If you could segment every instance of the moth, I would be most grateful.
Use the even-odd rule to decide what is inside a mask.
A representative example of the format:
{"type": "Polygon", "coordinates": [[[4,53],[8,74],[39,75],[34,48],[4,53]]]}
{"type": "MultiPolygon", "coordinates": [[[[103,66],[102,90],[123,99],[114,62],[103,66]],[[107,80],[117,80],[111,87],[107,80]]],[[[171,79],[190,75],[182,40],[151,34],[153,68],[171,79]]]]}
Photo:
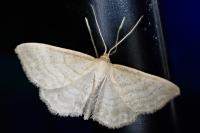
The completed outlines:
{"type": "Polygon", "coordinates": [[[40,88],[39,92],[41,100],[46,104],[51,113],[66,117],[67,116],[75,117],[82,116],[85,120],[92,119],[109,128],[119,128],[133,123],[139,115],[144,114],[152,113],[160,109],[171,100],[180,94],[179,87],[167,80],[154,75],[149,74],[133,68],[117,64],[112,64],[110,60],[109,56],[115,52],[118,45],[132,33],[142,18],[141,17],[127,35],[118,41],[119,32],[126,18],[123,18],[118,30],[116,44],[108,52],[94,11],[95,20],[106,51],[102,56],[98,57],[98,54],[87,18],[85,18],[86,24],[88,28],[95,51],[97,58],[91,56],[80,52],[40,43],[24,43],[17,46],[15,50],[21,62],[24,71],[29,80],[35,85],[40,88]]]}

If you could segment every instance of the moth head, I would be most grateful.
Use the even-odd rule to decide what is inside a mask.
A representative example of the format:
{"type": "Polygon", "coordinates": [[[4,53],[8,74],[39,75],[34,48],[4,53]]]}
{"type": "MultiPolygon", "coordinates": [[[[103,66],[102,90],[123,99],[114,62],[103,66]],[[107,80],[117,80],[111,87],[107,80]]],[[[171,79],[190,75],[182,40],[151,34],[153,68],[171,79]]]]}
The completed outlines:
{"type": "Polygon", "coordinates": [[[104,54],[99,58],[102,60],[108,62],[110,62],[110,59],[108,54],[106,53],[104,54]]]}

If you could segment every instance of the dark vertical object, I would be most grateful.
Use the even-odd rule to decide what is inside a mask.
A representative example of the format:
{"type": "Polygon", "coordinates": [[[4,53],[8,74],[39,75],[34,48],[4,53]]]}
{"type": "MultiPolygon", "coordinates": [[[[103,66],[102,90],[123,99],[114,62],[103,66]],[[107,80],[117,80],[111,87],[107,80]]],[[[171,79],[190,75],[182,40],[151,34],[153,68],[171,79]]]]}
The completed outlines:
{"type": "MultiPolygon", "coordinates": [[[[170,75],[168,62],[167,58],[167,54],[166,49],[165,42],[163,34],[162,26],[160,16],[158,4],[158,1],[156,0],[152,0],[153,8],[153,14],[155,22],[156,28],[156,32],[158,37],[159,35],[158,40],[160,48],[161,58],[163,70],[164,71],[163,74],[164,78],[171,80],[170,79],[170,75]]],[[[178,121],[176,113],[176,109],[174,101],[171,101],[170,104],[171,114],[174,130],[174,132],[178,132],[180,131],[179,128],[178,121]]]]}
{"type": "MultiPolygon", "coordinates": [[[[117,51],[115,55],[111,56],[113,63],[118,63],[137,68],[146,72],[160,76],[170,80],[169,65],[168,67],[167,55],[165,47],[165,44],[160,17],[159,9],[157,0],[121,0],[117,1],[107,0],[90,0],[89,4],[93,4],[96,11],[98,21],[104,38],[108,48],[111,48],[114,44],[117,31],[119,25],[123,17],[126,17],[125,24],[120,35],[121,39],[134,25],[141,15],[144,15],[144,19],[138,27],[135,32],[124,41],[122,45],[119,46],[117,51]]],[[[165,108],[150,116],[140,116],[136,122],[130,126],[121,129],[118,131],[127,133],[132,132],[142,133],[159,132],[178,132],[178,125],[176,116],[175,105],[173,101],[169,104],[165,108]],[[168,116],[167,119],[162,115],[168,116]]],[[[92,28],[94,32],[98,49],[103,49],[103,45],[94,22],[94,18],[91,10],[89,6],[86,10],[89,12],[89,21],[93,22],[92,28]]],[[[102,132],[98,127],[97,131],[102,132]]]]}
{"type": "Polygon", "coordinates": [[[170,79],[169,68],[167,59],[167,55],[166,51],[164,38],[162,28],[160,17],[159,9],[157,0],[152,0],[153,7],[152,10],[155,23],[155,28],[156,34],[158,37],[158,41],[161,55],[163,71],[164,71],[163,74],[163,75],[166,79],[170,79]]]}

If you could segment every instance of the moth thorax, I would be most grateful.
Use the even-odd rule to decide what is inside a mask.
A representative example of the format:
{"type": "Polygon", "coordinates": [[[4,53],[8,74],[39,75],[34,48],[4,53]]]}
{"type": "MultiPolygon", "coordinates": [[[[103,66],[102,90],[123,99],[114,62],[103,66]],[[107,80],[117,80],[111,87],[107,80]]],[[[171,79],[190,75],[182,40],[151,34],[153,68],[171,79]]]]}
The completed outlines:
{"type": "Polygon", "coordinates": [[[110,62],[110,59],[108,54],[104,54],[99,58],[102,60],[107,61],[105,62],[110,62]]]}

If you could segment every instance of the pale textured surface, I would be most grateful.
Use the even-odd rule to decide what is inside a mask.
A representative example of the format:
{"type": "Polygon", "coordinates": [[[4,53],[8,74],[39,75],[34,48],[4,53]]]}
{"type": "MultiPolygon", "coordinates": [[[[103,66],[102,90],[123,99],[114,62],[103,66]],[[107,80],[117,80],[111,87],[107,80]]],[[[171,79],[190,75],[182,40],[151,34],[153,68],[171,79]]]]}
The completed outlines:
{"type": "Polygon", "coordinates": [[[66,49],[56,47],[44,44],[34,43],[26,43],[18,46],[15,50],[20,59],[25,72],[30,81],[40,88],[40,94],[41,100],[45,102],[52,113],[62,116],[79,116],[84,115],[84,119],[88,119],[91,118],[103,125],[104,125],[110,128],[118,128],[129,124],[135,121],[138,115],[148,113],[152,113],[161,108],[170,100],[179,94],[179,88],[175,85],[167,80],[148,74],[132,68],[120,65],[112,64],[109,62],[105,61],[105,57],[98,59],[82,53],[66,49]]]}

